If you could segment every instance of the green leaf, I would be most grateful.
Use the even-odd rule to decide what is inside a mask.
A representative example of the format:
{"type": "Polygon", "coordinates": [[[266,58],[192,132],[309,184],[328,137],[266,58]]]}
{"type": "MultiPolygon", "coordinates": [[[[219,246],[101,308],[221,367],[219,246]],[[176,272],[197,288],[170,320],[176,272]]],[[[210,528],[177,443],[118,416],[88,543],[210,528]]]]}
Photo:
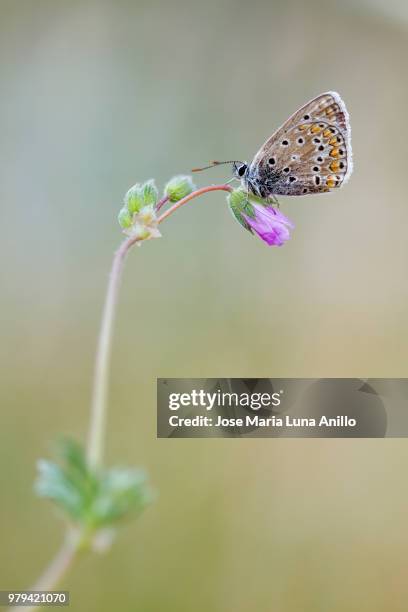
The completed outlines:
{"type": "Polygon", "coordinates": [[[104,526],[111,525],[123,519],[140,513],[143,509],[152,499],[152,495],[147,484],[147,478],[145,472],[141,470],[125,468],[113,468],[105,472],[100,482],[100,486],[99,493],[94,502],[92,509],[92,517],[98,526],[104,526]]]}
{"type": "Polygon", "coordinates": [[[40,460],[37,465],[38,471],[38,476],[35,485],[35,490],[38,495],[50,499],[60,507],[74,520],[78,520],[82,513],[82,496],[76,487],[72,485],[63,469],[52,461],[40,460]]]}
{"type": "Polygon", "coordinates": [[[39,496],[50,499],[66,514],[70,521],[85,528],[88,532],[111,527],[123,519],[139,514],[147,504],[152,500],[152,496],[145,472],[139,469],[125,468],[117,468],[93,470],[88,466],[83,448],[72,440],[63,439],[59,445],[58,452],[60,459],[60,464],[46,460],[39,460],[38,465],[38,475],[35,485],[35,490],[39,496]]]}

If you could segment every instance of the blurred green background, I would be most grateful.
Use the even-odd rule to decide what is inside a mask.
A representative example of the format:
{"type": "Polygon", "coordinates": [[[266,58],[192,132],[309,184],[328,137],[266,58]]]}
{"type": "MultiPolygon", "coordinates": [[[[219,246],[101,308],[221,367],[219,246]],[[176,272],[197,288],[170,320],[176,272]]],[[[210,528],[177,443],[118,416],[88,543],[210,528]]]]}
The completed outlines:
{"type": "MultiPolygon", "coordinates": [[[[85,439],[95,348],[111,255],[122,238],[116,220],[124,192],[134,182],[154,177],[162,185],[169,177],[212,159],[250,159],[262,142],[301,104],[323,91],[337,89],[348,104],[352,123],[355,170],[349,185],[333,195],[282,200],[282,209],[297,225],[291,241],[281,249],[268,248],[239,227],[230,216],[223,194],[210,194],[186,207],[162,226],[163,238],[133,251],[128,259],[120,300],[114,347],[107,459],[112,463],[144,465],[160,495],[156,503],[121,533],[108,556],[88,556],[65,579],[74,611],[191,611],[404,611],[408,595],[406,572],[408,490],[405,481],[408,453],[407,440],[156,440],[155,377],[236,377],[407,376],[407,239],[408,211],[406,199],[408,7],[403,1],[266,0],[206,2],[1,0],[0,7],[1,397],[0,479],[1,483],[1,589],[29,587],[61,544],[62,524],[51,507],[32,494],[36,458],[50,454],[51,443],[61,431],[85,439]]],[[[228,166],[197,177],[200,185],[227,178],[228,166]]]]}

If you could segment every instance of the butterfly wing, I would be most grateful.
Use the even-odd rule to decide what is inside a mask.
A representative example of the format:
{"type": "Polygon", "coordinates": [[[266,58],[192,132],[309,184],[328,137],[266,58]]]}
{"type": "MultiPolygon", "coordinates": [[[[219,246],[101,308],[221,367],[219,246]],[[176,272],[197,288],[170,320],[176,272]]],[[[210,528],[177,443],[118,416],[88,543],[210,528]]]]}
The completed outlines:
{"type": "Polygon", "coordinates": [[[336,92],[329,92],[320,95],[306,104],[289,118],[265,143],[254,157],[249,169],[247,179],[249,189],[264,198],[274,195],[302,195],[326,192],[339,187],[347,181],[352,171],[352,163],[351,134],[348,113],[344,102],[336,92]]]}

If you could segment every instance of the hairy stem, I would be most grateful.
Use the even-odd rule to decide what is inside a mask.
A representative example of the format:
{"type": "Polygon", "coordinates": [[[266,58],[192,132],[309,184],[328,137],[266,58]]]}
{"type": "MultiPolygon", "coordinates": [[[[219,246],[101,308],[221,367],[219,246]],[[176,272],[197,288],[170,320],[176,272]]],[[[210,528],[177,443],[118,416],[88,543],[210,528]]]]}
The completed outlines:
{"type": "Polygon", "coordinates": [[[156,212],[157,212],[169,201],[169,197],[168,195],[164,195],[159,201],[156,206],[156,212]]]}
{"type": "MultiPolygon", "coordinates": [[[[125,259],[130,248],[138,241],[132,237],[125,240],[114,255],[103,314],[96,357],[94,384],[88,440],[87,452],[89,464],[93,467],[101,466],[104,444],[108,398],[109,374],[113,328],[121,276],[125,259]]],[[[233,191],[229,185],[214,185],[198,189],[176,203],[159,217],[158,223],[162,222],[179,208],[191,200],[208,192],[220,190],[227,191],[233,191]]],[[[158,203],[162,206],[169,200],[164,198],[158,203]]]]}
{"type": "Polygon", "coordinates": [[[160,216],[157,223],[161,223],[164,220],[179,208],[194,198],[198,197],[206,193],[214,191],[226,191],[230,192],[233,191],[232,186],[225,184],[221,185],[213,185],[201,188],[193,192],[181,200],[177,202],[160,216]]]}
{"type": "Polygon", "coordinates": [[[89,464],[94,468],[100,467],[103,455],[108,398],[109,374],[114,321],[119,289],[124,261],[129,250],[138,239],[130,237],[124,241],[114,255],[108,286],[102,318],[95,363],[94,383],[91,410],[87,449],[87,456],[89,464]]]}
{"type": "MultiPolygon", "coordinates": [[[[108,400],[110,363],[114,322],[121,278],[127,253],[139,238],[130,237],[124,240],[114,255],[108,285],[96,354],[94,381],[90,420],[87,444],[87,458],[90,466],[97,469],[101,466],[103,458],[108,400]]],[[[58,585],[74,561],[81,547],[82,535],[78,532],[68,532],[61,548],[32,590],[51,590],[58,585]]],[[[158,223],[162,222],[187,202],[208,192],[217,191],[232,191],[231,187],[226,184],[203,187],[193,192],[173,205],[158,218],[158,223]]],[[[169,201],[166,196],[158,202],[157,211],[169,201]]],[[[35,608],[26,606],[16,609],[22,612],[29,612],[35,608]]]]}
{"type": "MultiPolygon", "coordinates": [[[[60,549],[40,578],[38,580],[35,585],[32,586],[30,590],[35,591],[47,591],[51,590],[60,583],[66,573],[71,566],[79,551],[81,539],[80,533],[69,531],[60,549]]],[[[38,610],[40,606],[29,606],[26,605],[22,606],[13,607],[12,610],[22,612],[28,612],[38,610]]]]}

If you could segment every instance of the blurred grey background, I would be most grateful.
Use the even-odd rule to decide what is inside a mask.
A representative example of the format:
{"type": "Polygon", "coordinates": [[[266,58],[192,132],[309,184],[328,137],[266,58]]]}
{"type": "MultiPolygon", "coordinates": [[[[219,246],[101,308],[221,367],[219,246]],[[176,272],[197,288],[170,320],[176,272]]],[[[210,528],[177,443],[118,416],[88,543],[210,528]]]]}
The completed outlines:
{"type": "MultiPolygon", "coordinates": [[[[323,91],[337,89],[346,102],[351,116],[355,171],[347,187],[331,195],[281,200],[282,209],[296,225],[292,240],[280,249],[269,248],[240,228],[228,212],[224,194],[210,194],[185,207],[163,225],[163,238],[133,251],[128,260],[121,293],[114,348],[107,459],[113,463],[144,465],[160,495],[156,503],[122,532],[108,556],[84,558],[65,579],[74,611],[191,611],[401,611],[406,609],[407,490],[405,476],[408,455],[407,440],[156,440],[155,377],[242,377],[407,376],[407,235],[408,213],[406,193],[408,8],[404,1],[267,0],[186,2],[0,0],[1,389],[0,479],[1,483],[1,589],[29,587],[59,546],[63,527],[50,506],[32,495],[36,458],[49,454],[53,439],[62,431],[83,440],[87,425],[95,345],[112,253],[122,239],[116,219],[123,195],[132,183],[154,177],[161,186],[171,176],[213,159],[250,159],[265,139],[301,104],[323,91]]],[[[226,166],[196,177],[200,185],[229,178],[226,166]]]]}

